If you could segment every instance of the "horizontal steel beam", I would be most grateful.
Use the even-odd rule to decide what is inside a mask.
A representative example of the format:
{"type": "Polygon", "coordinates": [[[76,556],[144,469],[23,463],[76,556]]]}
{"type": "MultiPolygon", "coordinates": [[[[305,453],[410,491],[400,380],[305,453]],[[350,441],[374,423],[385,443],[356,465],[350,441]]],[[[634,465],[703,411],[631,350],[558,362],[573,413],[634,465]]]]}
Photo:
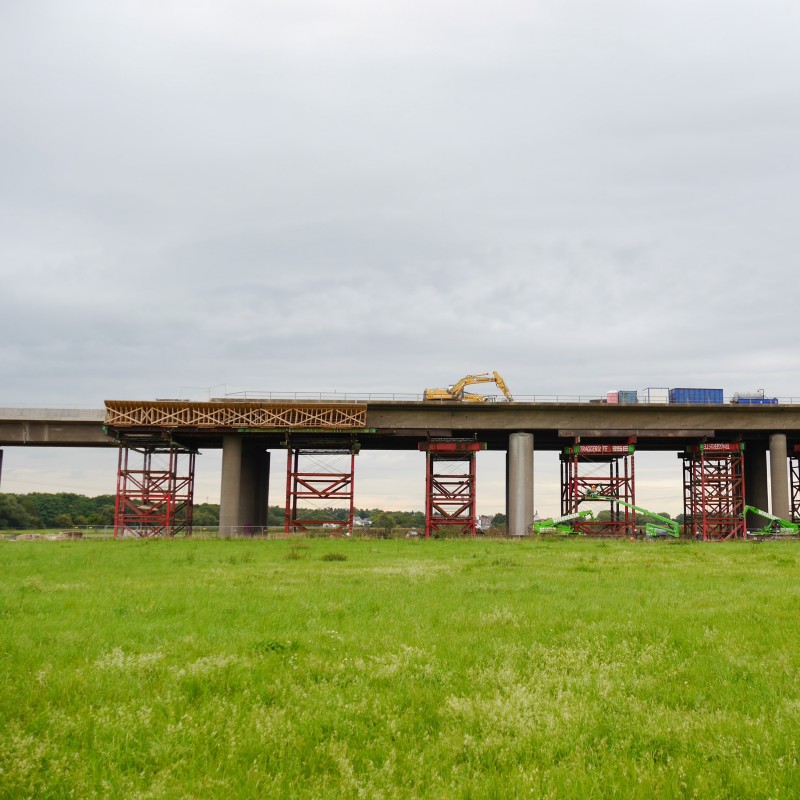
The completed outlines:
{"type": "Polygon", "coordinates": [[[627,438],[632,436],[654,438],[710,438],[715,436],[715,431],[711,429],[587,429],[566,430],[559,429],[558,436],[564,438],[584,437],[589,438],[627,438]]]}

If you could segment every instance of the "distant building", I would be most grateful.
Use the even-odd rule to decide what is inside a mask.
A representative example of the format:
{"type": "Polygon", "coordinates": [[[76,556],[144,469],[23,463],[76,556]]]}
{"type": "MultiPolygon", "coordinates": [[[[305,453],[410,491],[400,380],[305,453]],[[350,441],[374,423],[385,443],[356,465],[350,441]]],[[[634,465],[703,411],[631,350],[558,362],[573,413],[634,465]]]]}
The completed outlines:
{"type": "Polygon", "coordinates": [[[484,531],[489,530],[492,526],[493,515],[480,515],[478,518],[476,527],[480,530],[484,531]]]}

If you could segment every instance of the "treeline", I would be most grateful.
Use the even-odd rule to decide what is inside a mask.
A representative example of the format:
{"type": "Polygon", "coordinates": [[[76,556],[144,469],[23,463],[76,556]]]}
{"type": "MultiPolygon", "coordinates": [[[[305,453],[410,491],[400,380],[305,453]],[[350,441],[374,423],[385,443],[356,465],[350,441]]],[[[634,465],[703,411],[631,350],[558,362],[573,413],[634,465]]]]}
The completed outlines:
{"type": "MultiPolygon", "coordinates": [[[[115,495],[103,495],[92,497],[70,493],[30,493],[26,494],[0,494],[0,530],[21,530],[84,527],[88,526],[97,527],[110,526],[114,524],[115,495]]],[[[355,519],[368,520],[370,527],[378,529],[409,528],[421,528],[424,524],[424,513],[420,511],[386,511],[376,508],[368,509],[356,508],[354,512],[355,519]]],[[[193,506],[193,523],[195,527],[213,527],[219,525],[219,504],[201,503],[193,506]]],[[[347,510],[343,508],[326,508],[303,511],[301,514],[333,522],[346,519],[347,510]]],[[[285,513],[283,506],[269,506],[267,523],[270,527],[284,525],[285,513]]],[[[505,514],[496,514],[492,521],[492,526],[501,527],[506,523],[505,514]]],[[[644,514],[637,513],[637,524],[643,524],[648,521],[657,521],[644,514]]],[[[597,517],[600,522],[611,518],[609,510],[602,510],[597,517]]],[[[680,523],[684,515],[680,514],[675,519],[680,523]]]]}
{"type": "MultiPolygon", "coordinates": [[[[70,493],[45,493],[11,494],[0,494],[0,530],[64,529],[89,526],[96,527],[110,526],[114,524],[115,495],[103,495],[92,497],[70,493]]],[[[378,528],[416,528],[424,525],[424,512],[386,511],[379,509],[354,509],[354,516],[358,519],[369,520],[370,526],[378,528]]],[[[203,503],[193,505],[193,526],[198,527],[211,527],[219,525],[219,504],[203,503]]],[[[344,520],[347,515],[347,509],[324,508],[304,511],[300,513],[331,521],[344,520]]],[[[283,506],[269,506],[267,523],[270,527],[284,525],[285,513],[283,506]]]]}
{"type": "Polygon", "coordinates": [[[70,528],[78,526],[96,526],[113,525],[114,517],[115,499],[114,495],[103,495],[92,497],[69,493],[48,494],[44,493],[32,493],[28,494],[0,494],[0,529],[13,529],[17,530],[51,528],[70,528]]]}

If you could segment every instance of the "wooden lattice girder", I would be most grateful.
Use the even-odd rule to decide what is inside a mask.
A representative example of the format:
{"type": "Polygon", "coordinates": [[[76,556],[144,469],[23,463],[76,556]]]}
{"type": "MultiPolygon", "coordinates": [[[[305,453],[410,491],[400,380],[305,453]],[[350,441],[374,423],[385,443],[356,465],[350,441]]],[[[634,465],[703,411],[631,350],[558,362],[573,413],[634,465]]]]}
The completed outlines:
{"type": "Polygon", "coordinates": [[[192,524],[195,454],[173,446],[148,445],[139,447],[120,447],[119,453],[115,512],[114,537],[132,536],[142,538],[159,536],[172,537],[180,534],[191,535],[192,524]]]}
{"type": "Polygon", "coordinates": [[[287,470],[285,524],[285,533],[309,532],[326,528],[331,534],[344,533],[350,535],[353,529],[355,457],[359,449],[357,444],[351,443],[340,446],[316,446],[312,443],[287,445],[287,470]],[[335,506],[345,509],[345,519],[336,519],[332,513],[335,506]]]}
{"type": "Polygon", "coordinates": [[[577,519],[569,524],[578,533],[597,536],[633,536],[636,530],[636,512],[619,501],[635,506],[635,446],[632,439],[624,444],[613,444],[599,443],[585,444],[578,442],[565,448],[560,455],[561,467],[561,515],[567,515],[589,510],[594,512],[594,519],[577,519]],[[609,519],[598,520],[599,512],[606,509],[611,513],[609,519]],[[614,499],[601,501],[591,499],[594,494],[614,499]]]}
{"type": "Polygon", "coordinates": [[[354,402],[285,402],[223,401],[201,402],[177,401],[108,401],[104,402],[106,409],[105,426],[112,429],[138,428],[261,429],[363,429],[366,423],[366,404],[354,402]]]}
{"type": "Polygon", "coordinates": [[[476,500],[476,452],[486,449],[486,444],[472,440],[430,440],[419,444],[419,449],[426,452],[426,498],[425,537],[451,534],[475,536],[477,531],[476,500]]]}
{"type": "Polygon", "coordinates": [[[740,442],[730,443],[703,443],[688,447],[686,453],[682,455],[684,476],[684,524],[686,533],[693,538],[705,540],[746,539],[744,461],[744,444],[740,442]]]}
{"type": "Polygon", "coordinates": [[[790,481],[791,519],[796,522],[800,521],[800,445],[795,445],[789,460],[790,468],[790,481]]]}

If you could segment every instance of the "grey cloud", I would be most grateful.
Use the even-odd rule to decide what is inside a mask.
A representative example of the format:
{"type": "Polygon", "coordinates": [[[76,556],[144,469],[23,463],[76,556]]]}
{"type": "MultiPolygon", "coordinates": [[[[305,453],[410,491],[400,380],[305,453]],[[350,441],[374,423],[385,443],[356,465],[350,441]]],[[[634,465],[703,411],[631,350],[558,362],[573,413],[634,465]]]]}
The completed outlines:
{"type": "Polygon", "coordinates": [[[797,301],[800,58],[795,43],[800,11],[790,2],[655,2],[564,0],[539,3],[370,2],[167,2],[157,8],[137,3],[38,1],[0,9],[0,92],[6,123],[0,129],[0,368],[9,402],[99,404],[104,397],[171,396],[182,386],[225,384],[231,389],[419,391],[472,372],[498,368],[517,394],[593,394],[621,386],[712,384],[735,390],[755,383],[778,395],[800,395],[793,314],[797,301]]]}

